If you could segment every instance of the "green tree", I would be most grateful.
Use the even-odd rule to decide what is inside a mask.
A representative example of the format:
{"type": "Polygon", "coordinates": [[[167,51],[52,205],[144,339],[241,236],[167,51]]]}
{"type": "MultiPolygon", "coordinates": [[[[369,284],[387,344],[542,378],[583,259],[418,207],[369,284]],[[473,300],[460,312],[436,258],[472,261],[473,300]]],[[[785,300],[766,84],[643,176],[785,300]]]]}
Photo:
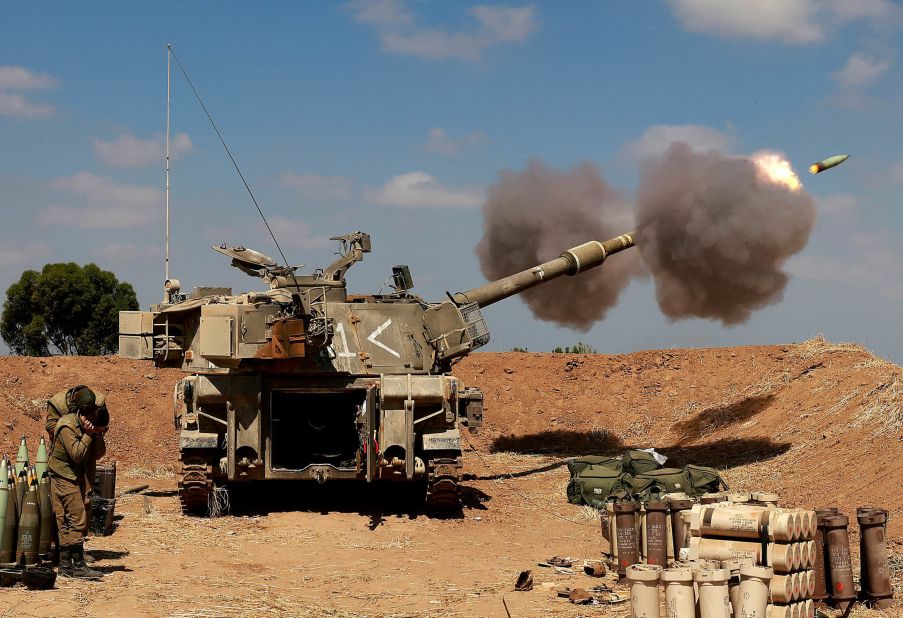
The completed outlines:
{"type": "Polygon", "coordinates": [[[552,350],[552,353],[564,354],[598,354],[597,350],[588,344],[579,341],[573,347],[569,346],[563,348],[557,347],[552,350]]]}
{"type": "Polygon", "coordinates": [[[137,310],[139,306],[132,284],[120,283],[112,272],[102,270],[93,263],[82,267],[74,263],[45,264],[41,272],[30,270],[24,272],[18,281],[9,287],[0,320],[0,335],[13,352],[21,355],[44,356],[53,353],[87,355],[114,353],[118,345],[118,312],[125,310],[137,310]]]}

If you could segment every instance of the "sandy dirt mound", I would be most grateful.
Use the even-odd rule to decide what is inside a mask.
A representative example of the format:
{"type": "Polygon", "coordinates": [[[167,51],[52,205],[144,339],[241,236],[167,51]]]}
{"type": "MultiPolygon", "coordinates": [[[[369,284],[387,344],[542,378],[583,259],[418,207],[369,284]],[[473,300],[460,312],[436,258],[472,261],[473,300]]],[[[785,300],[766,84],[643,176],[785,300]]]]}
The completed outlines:
{"type": "MultiPolygon", "coordinates": [[[[728,349],[647,351],[628,355],[475,354],[455,366],[455,374],[486,391],[486,424],[478,434],[467,434],[462,515],[447,519],[426,517],[411,494],[382,487],[325,486],[272,484],[248,493],[232,492],[233,514],[217,519],[190,518],[180,515],[173,471],[177,455],[172,423],[171,391],[180,373],[118,358],[0,358],[0,389],[6,405],[0,411],[0,437],[5,451],[13,452],[22,433],[38,438],[44,399],[60,387],[83,382],[107,391],[115,424],[110,433],[110,452],[120,463],[120,488],[140,481],[152,484],[150,492],[120,498],[115,534],[89,541],[107,575],[101,583],[59,582],[57,590],[37,594],[16,588],[0,592],[0,614],[39,616],[147,615],[198,618],[210,616],[455,617],[468,616],[629,616],[628,605],[581,607],[556,598],[543,584],[590,588],[601,583],[623,592],[614,578],[592,579],[581,573],[558,573],[536,565],[551,555],[596,559],[604,548],[594,511],[566,502],[567,457],[585,453],[618,453],[629,447],[655,446],[679,464],[691,462],[720,467],[733,489],[775,490],[789,505],[837,505],[849,514],[857,505],[876,504],[891,510],[890,533],[898,607],[886,615],[901,616],[903,557],[901,518],[901,370],[857,346],[832,344],[820,339],[796,345],[728,349]],[[512,591],[518,572],[532,568],[536,584],[530,593],[512,591]]],[[[883,615],[856,608],[853,616],[883,615]]],[[[855,525],[850,543],[857,554],[855,525]]]]}

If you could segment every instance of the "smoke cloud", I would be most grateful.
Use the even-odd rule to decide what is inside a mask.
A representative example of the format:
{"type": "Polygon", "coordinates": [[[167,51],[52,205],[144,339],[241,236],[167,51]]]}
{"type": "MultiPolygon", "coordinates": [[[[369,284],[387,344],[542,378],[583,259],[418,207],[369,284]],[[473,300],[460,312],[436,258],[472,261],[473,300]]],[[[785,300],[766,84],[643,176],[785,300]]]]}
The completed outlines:
{"type": "MultiPolygon", "coordinates": [[[[501,170],[497,183],[491,187],[484,207],[484,236],[476,249],[484,275],[491,280],[503,277],[559,256],[564,250],[592,239],[604,240],[631,230],[633,218],[629,203],[604,181],[598,168],[590,163],[584,163],[568,171],[558,171],[545,166],[540,160],[531,160],[524,172],[501,170]]],[[[584,331],[604,317],[608,310],[617,303],[619,293],[640,270],[638,255],[626,252],[602,266],[573,277],[563,277],[525,291],[521,296],[538,318],[584,331]]]]}
{"type": "Polygon", "coordinates": [[[754,310],[780,301],[789,276],[782,270],[785,260],[805,247],[815,220],[815,201],[804,192],[788,163],[776,155],[731,156],[714,150],[699,152],[679,141],[662,154],[643,162],[634,208],[604,181],[598,168],[588,162],[565,172],[551,169],[538,160],[532,160],[524,172],[502,170],[484,205],[484,236],[476,249],[484,275],[492,281],[556,257],[564,250],[590,240],[605,240],[636,229],[640,247],[615,256],[603,266],[573,277],[563,277],[525,291],[522,296],[537,318],[586,331],[618,302],[618,296],[632,278],[650,271],[655,283],[657,301],[662,312],[673,320],[693,317],[713,319],[732,326],[746,321],[754,310]]]}
{"type": "Polygon", "coordinates": [[[781,178],[779,168],[770,178],[753,159],[733,157],[714,151],[699,153],[682,143],[675,143],[661,158],[645,163],[636,197],[639,249],[654,278],[658,303],[664,314],[673,319],[690,317],[711,318],[732,326],[746,321],[753,310],[781,301],[788,278],[782,267],[787,258],[799,251],[806,245],[815,220],[815,203],[798,185],[781,178]]]}

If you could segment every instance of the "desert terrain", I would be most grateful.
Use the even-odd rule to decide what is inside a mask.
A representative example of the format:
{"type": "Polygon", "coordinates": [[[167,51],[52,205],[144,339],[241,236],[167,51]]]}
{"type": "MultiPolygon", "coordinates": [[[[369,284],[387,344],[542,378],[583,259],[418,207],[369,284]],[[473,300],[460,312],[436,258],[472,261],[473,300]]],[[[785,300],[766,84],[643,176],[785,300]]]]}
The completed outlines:
{"type": "MultiPolygon", "coordinates": [[[[583,454],[618,454],[632,447],[655,447],[677,465],[692,463],[718,467],[733,490],[776,491],[787,506],[837,506],[848,515],[864,504],[890,510],[889,534],[897,602],[903,604],[903,440],[903,377],[899,366],[877,358],[859,346],[815,339],[798,344],[720,349],[642,351],[624,356],[532,353],[475,353],[456,365],[453,373],[485,392],[485,425],[479,432],[465,434],[464,506],[459,517],[435,518],[424,514],[410,493],[393,487],[268,485],[262,490],[232,493],[233,513],[216,519],[182,517],[176,495],[177,440],[172,425],[171,388],[181,373],[115,357],[0,358],[0,451],[14,455],[20,436],[27,435],[33,452],[43,424],[44,401],[58,389],[83,382],[107,393],[113,422],[108,438],[109,456],[117,460],[119,488],[148,483],[149,491],[119,498],[117,528],[111,536],[91,539],[87,546],[100,559],[96,566],[109,574],[99,583],[59,581],[56,590],[38,593],[14,587],[0,590],[0,616],[309,616],[378,618],[476,616],[629,616],[628,604],[577,606],[555,597],[542,583],[589,587],[602,583],[617,588],[614,579],[554,572],[537,564],[554,555],[597,559],[605,546],[594,511],[566,503],[567,458],[583,454]],[[513,591],[518,572],[531,568],[537,585],[529,592],[513,591]]],[[[884,613],[856,608],[852,615],[903,615],[899,608],[884,613]]],[[[858,553],[856,525],[851,525],[851,548],[858,553]]]]}

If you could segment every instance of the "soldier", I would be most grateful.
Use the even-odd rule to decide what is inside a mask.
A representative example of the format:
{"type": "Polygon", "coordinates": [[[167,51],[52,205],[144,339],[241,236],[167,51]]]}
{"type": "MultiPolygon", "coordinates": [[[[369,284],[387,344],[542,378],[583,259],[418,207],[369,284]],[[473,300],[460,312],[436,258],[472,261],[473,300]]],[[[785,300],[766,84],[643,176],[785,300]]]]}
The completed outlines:
{"type": "Polygon", "coordinates": [[[54,439],[48,467],[51,475],[51,498],[59,535],[60,559],[59,575],[80,578],[97,578],[102,574],[86,566],[83,544],[87,531],[91,483],[96,472],[96,461],[105,454],[106,448],[103,436],[109,426],[109,414],[106,408],[91,404],[86,395],[77,392],[72,399],[74,411],[61,417],[54,428],[54,439]]]}

